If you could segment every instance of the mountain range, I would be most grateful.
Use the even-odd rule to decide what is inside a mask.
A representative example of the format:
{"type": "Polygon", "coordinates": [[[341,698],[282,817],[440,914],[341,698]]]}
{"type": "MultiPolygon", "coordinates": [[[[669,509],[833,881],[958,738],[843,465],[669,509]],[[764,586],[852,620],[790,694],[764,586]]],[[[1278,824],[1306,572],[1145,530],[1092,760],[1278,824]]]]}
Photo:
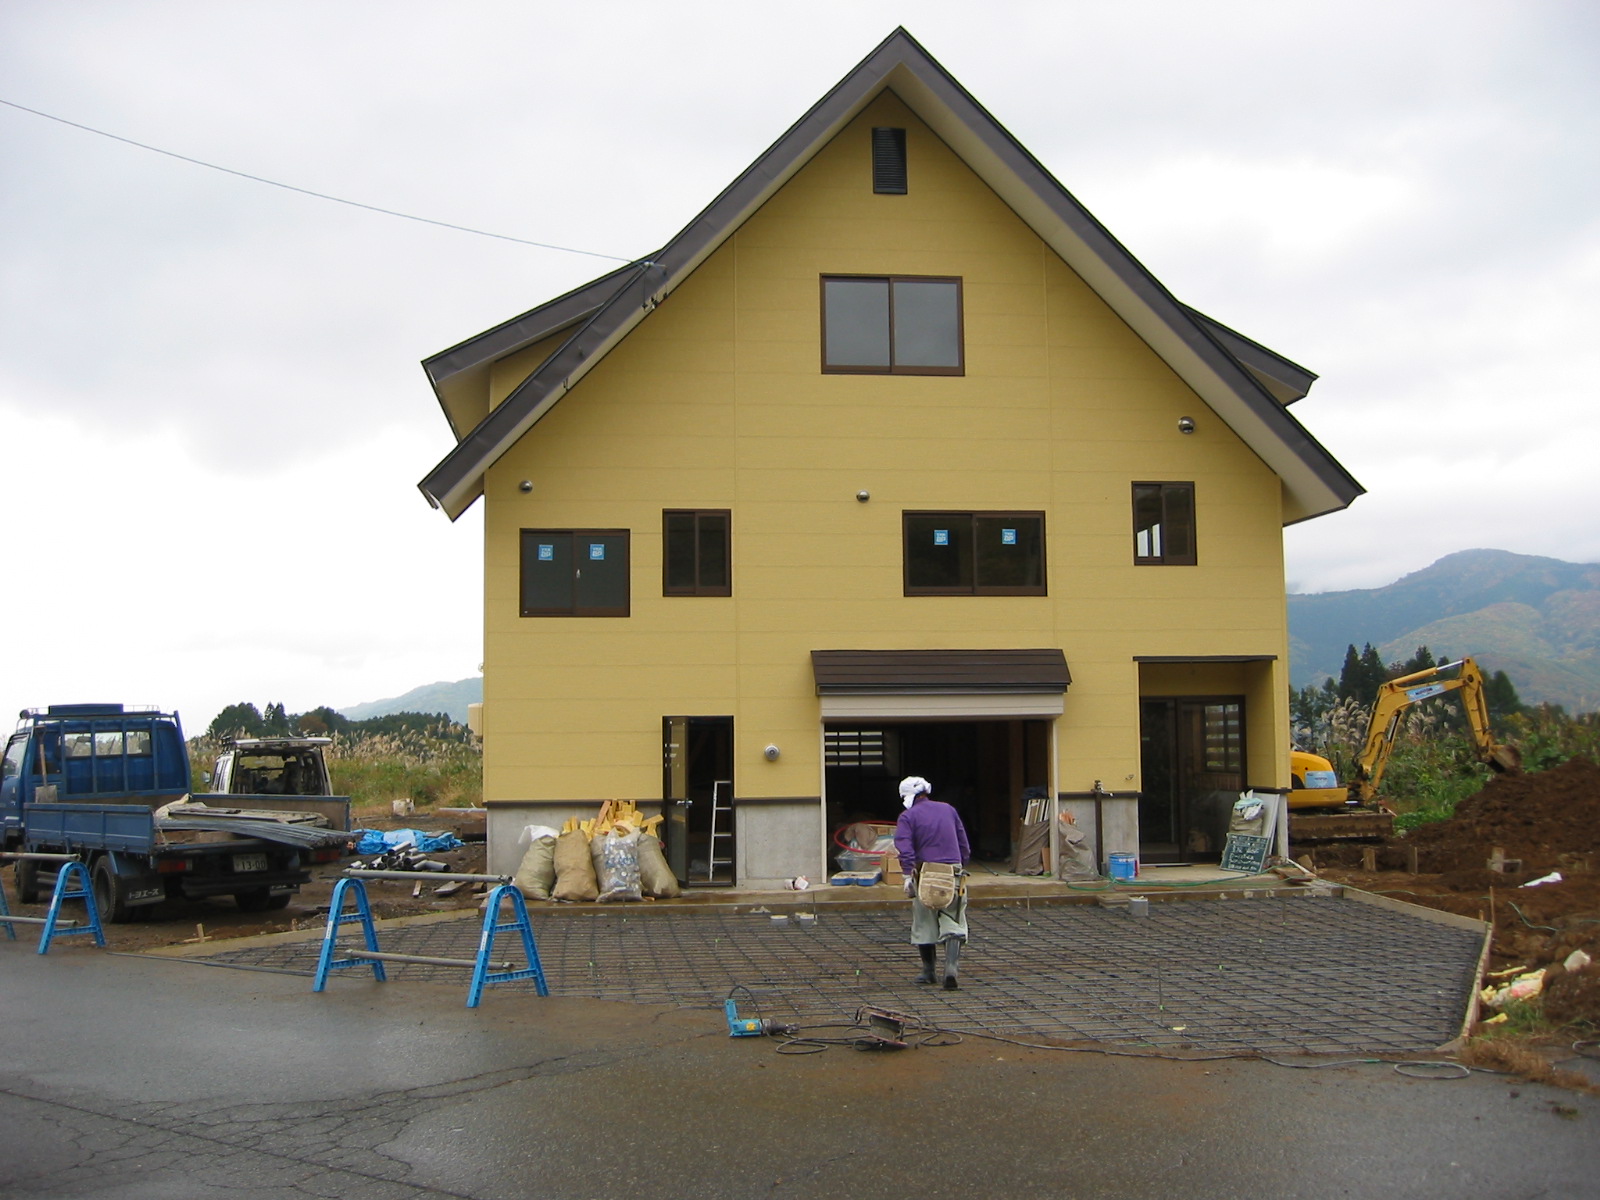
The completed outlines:
{"type": "Polygon", "coordinates": [[[1451,554],[1382,588],[1288,595],[1292,685],[1300,687],[1340,675],[1348,646],[1372,643],[1385,662],[1403,661],[1424,644],[1440,659],[1472,655],[1486,671],[1505,670],[1525,704],[1556,703],[1572,714],[1600,710],[1600,564],[1581,564],[1490,549],[1472,549],[1451,554]]]}
{"type": "MultiPolygon", "coordinates": [[[[1505,670],[1525,704],[1556,703],[1574,714],[1600,710],[1600,564],[1581,564],[1490,549],[1472,549],[1451,554],[1382,588],[1288,595],[1292,685],[1298,688],[1340,675],[1348,646],[1374,645],[1385,662],[1403,661],[1424,644],[1439,658],[1472,655],[1486,671],[1505,670]]],[[[353,721],[403,711],[446,714],[465,724],[468,704],[482,700],[482,676],[462,680],[429,684],[395,697],[359,704],[340,710],[353,721]]]]}
{"type": "Polygon", "coordinates": [[[466,724],[468,704],[482,701],[483,681],[481,675],[454,682],[438,682],[414,688],[400,696],[362,703],[338,710],[344,716],[354,721],[401,712],[446,713],[455,723],[466,724]]]}

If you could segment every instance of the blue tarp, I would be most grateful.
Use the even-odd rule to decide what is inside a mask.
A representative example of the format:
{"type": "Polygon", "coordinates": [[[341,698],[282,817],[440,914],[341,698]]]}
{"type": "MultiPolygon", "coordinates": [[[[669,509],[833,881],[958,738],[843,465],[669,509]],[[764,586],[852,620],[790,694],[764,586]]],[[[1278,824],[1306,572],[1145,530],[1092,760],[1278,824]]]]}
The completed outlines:
{"type": "Polygon", "coordinates": [[[402,829],[386,831],[364,829],[355,831],[360,836],[354,851],[359,855],[369,855],[380,854],[407,844],[420,853],[433,853],[457,848],[464,844],[452,833],[446,832],[429,834],[416,829],[402,829]]]}

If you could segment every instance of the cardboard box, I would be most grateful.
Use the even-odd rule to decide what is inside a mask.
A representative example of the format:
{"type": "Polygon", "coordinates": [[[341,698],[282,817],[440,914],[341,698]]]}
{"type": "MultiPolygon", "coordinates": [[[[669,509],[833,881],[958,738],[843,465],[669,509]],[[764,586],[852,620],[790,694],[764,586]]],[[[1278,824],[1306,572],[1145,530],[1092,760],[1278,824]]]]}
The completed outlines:
{"type": "Polygon", "coordinates": [[[904,877],[900,867],[900,860],[896,851],[890,851],[883,856],[881,862],[884,883],[899,886],[903,883],[904,877]]]}

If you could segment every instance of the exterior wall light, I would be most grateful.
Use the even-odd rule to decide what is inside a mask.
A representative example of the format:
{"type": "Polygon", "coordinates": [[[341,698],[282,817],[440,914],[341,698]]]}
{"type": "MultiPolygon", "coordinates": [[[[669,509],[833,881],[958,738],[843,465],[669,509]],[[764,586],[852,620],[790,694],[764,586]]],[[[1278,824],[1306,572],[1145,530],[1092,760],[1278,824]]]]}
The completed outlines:
{"type": "Polygon", "coordinates": [[[1180,433],[1186,434],[1190,434],[1194,432],[1196,427],[1195,422],[1192,417],[1184,416],[1179,418],[1178,423],[1178,429],[1180,433]]]}
{"type": "Polygon", "coordinates": [[[780,755],[780,748],[774,744],[768,744],[763,751],[763,755],[767,761],[776,761],[780,755]]]}

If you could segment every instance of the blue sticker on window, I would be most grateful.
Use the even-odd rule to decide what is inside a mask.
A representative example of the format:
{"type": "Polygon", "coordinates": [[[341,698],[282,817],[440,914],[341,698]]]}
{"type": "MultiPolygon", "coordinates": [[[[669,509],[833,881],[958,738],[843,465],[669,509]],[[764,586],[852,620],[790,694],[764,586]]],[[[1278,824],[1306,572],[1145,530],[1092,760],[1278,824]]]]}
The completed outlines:
{"type": "Polygon", "coordinates": [[[949,545],[949,530],[943,529],[935,529],[933,532],[933,541],[935,546],[945,546],[949,545]]]}
{"type": "Polygon", "coordinates": [[[537,557],[539,561],[554,561],[554,544],[539,544],[537,548],[537,557]]]}
{"type": "Polygon", "coordinates": [[[1001,543],[1004,545],[1017,545],[1017,529],[1002,529],[1001,534],[1001,543]]]}
{"type": "Polygon", "coordinates": [[[604,543],[591,543],[589,546],[589,557],[591,561],[603,561],[606,556],[605,552],[606,548],[604,543]]]}

